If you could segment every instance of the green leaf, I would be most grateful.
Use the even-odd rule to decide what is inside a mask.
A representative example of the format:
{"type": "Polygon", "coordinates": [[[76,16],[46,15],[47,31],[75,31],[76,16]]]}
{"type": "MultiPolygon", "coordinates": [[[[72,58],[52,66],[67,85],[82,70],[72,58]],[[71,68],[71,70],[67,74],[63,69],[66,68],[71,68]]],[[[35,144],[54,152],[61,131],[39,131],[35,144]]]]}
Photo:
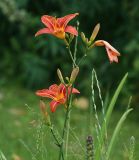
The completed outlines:
{"type": "Polygon", "coordinates": [[[103,141],[106,134],[107,127],[109,123],[113,109],[120,93],[126,81],[128,74],[127,72],[121,81],[114,94],[108,107],[105,117],[105,122],[103,122],[102,127],[101,133],[100,133],[99,137],[100,141],[99,144],[96,149],[96,155],[95,153],[96,158],[94,159],[99,160],[100,160],[101,154],[101,150],[103,147],[104,142],[103,141]],[[101,137],[103,138],[100,138],[101,137]]]}
{"type": "Polygon", "coordinates": [[[2,151],[0,149],[0,160],[7,160],[2,151]]]}
{"type": "Polygon", "coordinates": [[[106,124],[107,126],[110,120],[111,115],[116,102],[119,95],[126,81],[128,74],[127,72],[121,81],[119,85],[114,94],[114,96],[113,96],[111,101],[108,107],[108,109],[106,115],[106,124]]]}
{"type": "Polygon", "coordinates": [[[107,154],[106,160],[109,160],[109,157],[111,153],[113,147],[116,141],[120,130],[123,124],[123,123],[125,120],[127,116],[133,109],[128,109],[123,115],[118,122],[112,135],[112,137],[109,144],[107,154]]]}

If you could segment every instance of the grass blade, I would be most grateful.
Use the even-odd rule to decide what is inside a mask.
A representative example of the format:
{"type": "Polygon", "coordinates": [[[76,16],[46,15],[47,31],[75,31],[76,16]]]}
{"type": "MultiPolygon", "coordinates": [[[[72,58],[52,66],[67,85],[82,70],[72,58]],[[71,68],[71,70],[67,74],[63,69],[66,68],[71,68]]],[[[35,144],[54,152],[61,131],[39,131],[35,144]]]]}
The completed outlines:
{"type": "Polygon", "coordinates": [[[0,160],[7,160],[2,151],[0,149],[0,160]]]}
{"type": "Polygon", "coordinates": [[[112,98],[112,99],[108,107],[108,109],[106,115],[106,125],[108,125],[112,112],[118,97],[126,81],[128,74],[127,72],[121,81],[113,97],[112,98]]]}
{"type": "Polygon", "coordinates": [[[135,139],[133,135],[130,140],[130,145],[129,156],[129,160],[135,160],[134,151],[135,153],[135,139]]]}
{"type": "MultiPolygon", "coordinates": [[[[106,133],[105,132],[106,128],[104,127],[107,127],[109,123],[113,109],[120,93],[126,81],[128,74],[127,72],[121,81],[114,94],[109,105],[107,109],[106,115],[105,119],[106,117],[106,122],[102,124],[102,129],[100,134],[99,137],[102,137],[104,138],[106,133]]],[[[101,154],[101,150],[103,147],[102,148],[103,144],[103,139],[101,138],[101,141],[98,145],[96,149],[96,153],[95,154],[96,158],[94,159],[99,160],[100,160],[101,154]]]]}
{"type": "Polygon", "coordinates": [[[123,124],[123,123],[125,120],[127,116],[133,109],[128,109],[123,115],[120,119],[116,126],[115,131],[114,129],[113,135],[111,139],[110,143],[108,147],[107,156],[106,160],[109,160],[109,157],[111,153],[112,149],[114,145],[119,132],[123,124]]]}

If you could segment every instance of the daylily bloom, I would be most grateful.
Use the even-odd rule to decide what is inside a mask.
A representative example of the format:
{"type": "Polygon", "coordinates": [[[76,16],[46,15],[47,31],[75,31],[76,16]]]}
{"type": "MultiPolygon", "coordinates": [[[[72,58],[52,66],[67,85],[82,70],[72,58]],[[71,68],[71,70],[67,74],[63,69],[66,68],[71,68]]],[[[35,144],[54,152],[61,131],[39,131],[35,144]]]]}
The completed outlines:
{"type": "Polygon", "coordinates": [[[104,46],[106,49],[110,62],[110,63],[114,62],[118,63],[118,56],[120,56],[120,53],[106,41],[102,40],[98,40],[96,41],[95,41],[94,45],[97,46],[104,46]]]}
{"type": "Polygon", "coordinates": [[[76,13],[74,14],[70,14],[60,18],[52,17],[54,16],[44,15],[42,16],[41,19],[42,22],[46,27],[38,31],[35,35],[36,36],[43,34],[50,34],[56,36],[56,37],[61,39],[65,39],[65,33],[67,32],[73,35],[77,36],[78,34],[77,29],[72,26],[68,25],[69,21],[76,17],[76,16],[80,14],[76,13]]]}
{"type": "Polygon", "coordinates": [[[39,90],[36,92],[36,95],[43,97],[46,97],[52,99],[52,101],[50,103],[50,108],[52,112],[56,112],[55,111],[58,105],[62,104],[66,104],[67,99],[67,95],[70,96],[68,95],[73,94],[80,93],[77,89],[69,87],[67,89],[66,86],[64,84],[56,85],[58,84],[54,84],[50,86],[49,89],[45,89],[39,90]]]}

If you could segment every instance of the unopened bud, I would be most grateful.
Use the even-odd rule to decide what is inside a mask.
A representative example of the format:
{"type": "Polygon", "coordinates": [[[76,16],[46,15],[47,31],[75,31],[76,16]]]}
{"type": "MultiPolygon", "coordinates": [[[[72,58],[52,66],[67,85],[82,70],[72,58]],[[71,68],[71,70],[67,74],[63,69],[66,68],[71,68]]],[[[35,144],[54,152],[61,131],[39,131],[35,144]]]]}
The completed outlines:
{"type": "Polygon", "coordinates": [[[100,24],[98,23],[95,27],[90,38],[90,41],[94,41],[94,40],[96,37],[98,33],[100,28],[100,24]]]}
{"type": "Polygon", "coordinates": [[[65,78],[69,83],[69,80],[70,82],[69,77],[65,77],[65,78]]]}
{"type": "Polygon", "coordinates": [[[88,50],[93,49],[91,48],[95,47],[95,43],[94,43],[88,47],[88,50]]]}
{"type": "Polygon", "coordinates": [[[92,43],[92,41],[88,41],[87,45],[90,46],[92,43]]]}
{"type": "Polygon", "coordinates": [[[41,100],[40,101],[40,105],[39,105],[41,110],[44,115],[46,108],[46,107],[45,103],[41,100]]]}
{"type": "Polygon", "coordinates": [[[45,112],[44,117],[45,121],[48,126],[51,126],[51,122],[50,117],[48,113],[49,112],[45,112]]]}
{"type": "Polygon", "coordinates": [[[75,80],[79,72],[79,67],[77,67],[73,69],[71,75],[70,79],[70,83],[73,83],[75,80]]]}
{"type": "Polygon", "coordinates": [[[81,34],[81,38],[86,45],[88,42],[87,38],[86,38],[84,33],[82,31],[81,34]]]}
{"type": "Polygon", "coordinates": [[[57,74],[59,78],[61,83],[65,83],[61,72],[60,69],[57,69],[57,74]]]}

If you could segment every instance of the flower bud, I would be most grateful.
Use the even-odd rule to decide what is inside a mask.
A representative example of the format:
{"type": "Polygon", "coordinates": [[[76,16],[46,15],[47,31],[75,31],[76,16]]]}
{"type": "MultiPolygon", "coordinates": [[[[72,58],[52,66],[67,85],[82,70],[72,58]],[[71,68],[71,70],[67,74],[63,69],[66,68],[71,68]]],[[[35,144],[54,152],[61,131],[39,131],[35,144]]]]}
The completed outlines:
{"type": "Polygon", "coordinates": [[[71,74],[70,81],[71,84],[74,82],[79,72],[79,67],[77,67],[73,69],[71,74]]]}
{"type": "Polygon", "coordinates": [[[86,38],[84,33],[82,31],[81,34],[81,38],[86,45],[88,42],[87,38],[86,38]]]}
{"type": "Polygon", "coordinates": [[[45,103],[41,100],[40,101],[40,105],[39,106],[43,114],[45,113],[46,107],[45,103]]]}
{"type": "Polygon", "coordinates": [[[57,69],[57,74],[59,78],[61,83],[65,83],[61,72],[60,69],[57,69]]]}
{"type": "Polygon", "coordinates": [[[45,121],[48,126],[51,126],[51,122],[50,117],[48,113],[49,112],[45,112],[44,117],[45,121]]]}
{"type": "Polygon", "coordinates": [[[98,33],[100,28],[100,24],[98,23],[95,27],[90,38],[90,41],[94,41],[94,40],[96,37],[98,33]]]}
{"type": "Polygon", "coordinates": [[[68,84],[70,80],[69,77],[65,77],[65,78],[68,82],[68,84]]]}

